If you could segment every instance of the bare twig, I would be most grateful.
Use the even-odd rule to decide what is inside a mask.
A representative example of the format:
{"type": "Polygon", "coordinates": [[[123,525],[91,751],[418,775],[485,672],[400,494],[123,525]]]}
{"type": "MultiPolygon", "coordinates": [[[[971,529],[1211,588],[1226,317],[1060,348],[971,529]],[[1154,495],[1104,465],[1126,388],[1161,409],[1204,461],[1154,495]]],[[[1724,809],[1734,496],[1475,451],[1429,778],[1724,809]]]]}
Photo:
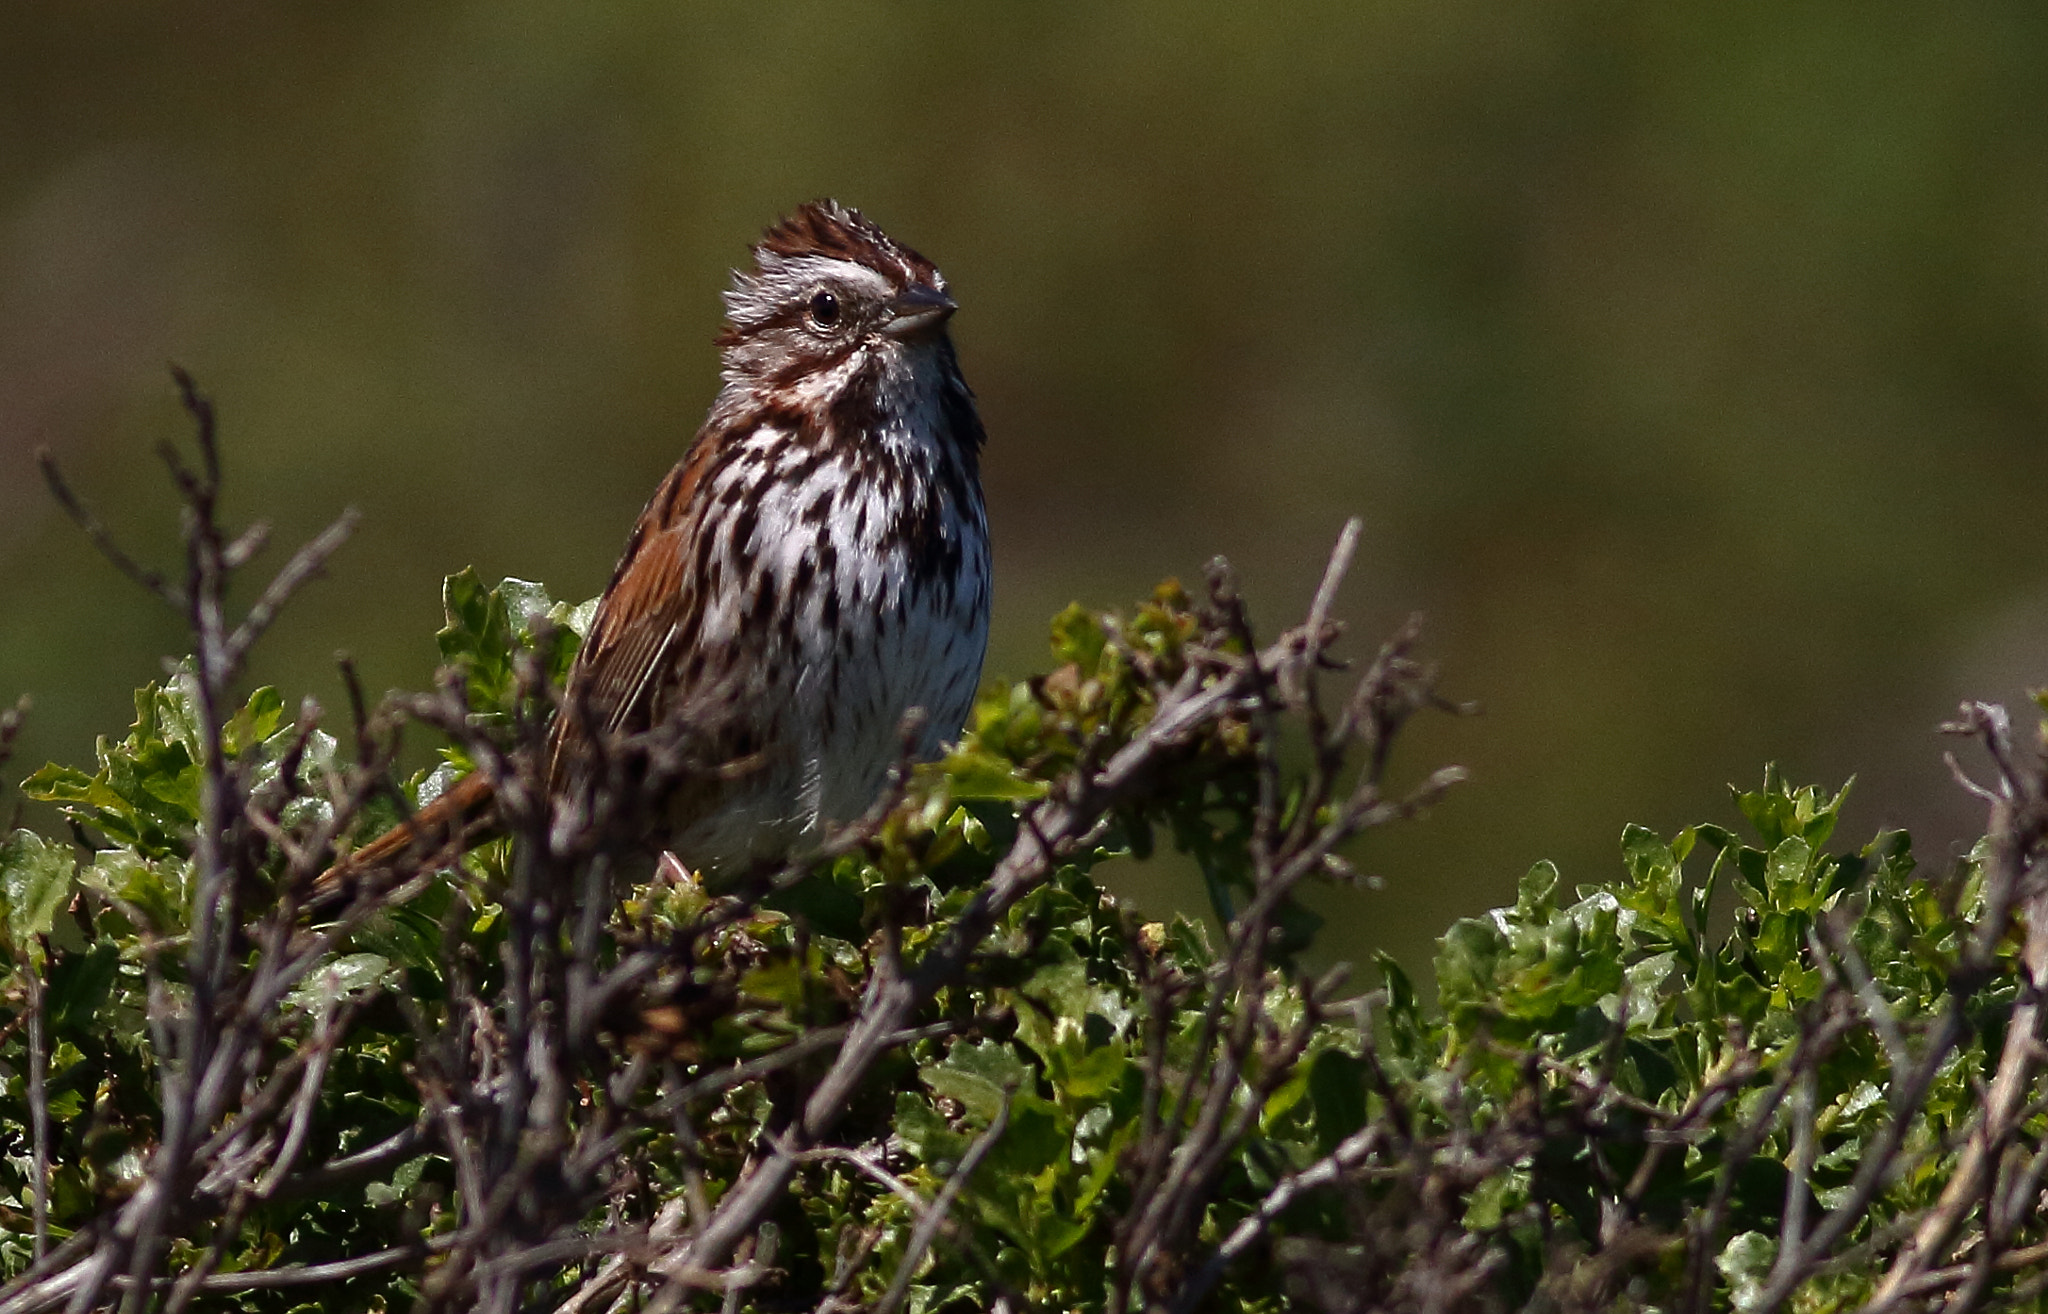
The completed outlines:
{"type": "Polygon", "coordinates": [[[1181,1288],[1171,1307],[1175,1314],[1190,1314],[1202,1304],[1230,1264],[1245,1255],[1276,1221],[1304,1195],[1333,1184],[1368,1161],[1380,1147],[1385,1129],[1370,1125],[1343,1140],[1332,1152],[1298,1173],[1289,1174],[1274,1185],[1253,1213],[1241,1221],[1181,1288]]]}
{"type": "MultiPolygon", "coordinates": [[[[1903,1300],[1916,1279],[1936,1262],[1989,1185],[1987,1179],[2010,1136],[2039,1064],[2042,1009],[2037,987],[2048,978],[2048,892],[2036,891],[2027,897],[2026,940],[2020,963],[2028,982],[2035,986],[2014,1011],[1996,1071],[1961,1160],[1946,1182],[1938,1203],[1922,1218],[1909,1244],[1901,1250],[1869,1303],[1870,1311],[1886,1310],[1903,1300]]],[[[1978,737],[2000,771],[1998,787],[1974,792],[1990,798],[1990,852],[1985,871],[1986,909],[1964,967],[1987,971],[1997,941],[2004,937],[2010,911],[2021,898],[2048,830],[2048,808],[2043,796],[2044,771],[2036,745],[2031,763],[2021,764],[2004,709],[1973,702],[1944,730],[1978,737]]]]}
{"type": "Polygon", "coordinates": [[[255,643],[270,626],[283,606],[304,584],[317,577],[333,554],[348,540],[360,518],[355,508],[349,508],[322,532],[301,547],[272,580],[251,606],[247,614],[226,641],[229,670],[239,669],[255,643]]]}
{"type": "Polygon", "coordinates": [[[70,488],[48,448],[39,448],[36,454],[39,467],[54,498],[106,559],[133,582],[174,609],[182,611],[186,604],[183,594],[159,572],[143,567],[121,547],[110,531],[70,488]]]}
{"type": "Polygon", "coordinates": [[[937,1197],[922,1211],[890,1286],[875,1308],[875,1314],[892,1314],[905,1297],[920,1265],[962,1191],[1007,1128],[1014,1091],[1006,1090],[996,1115],[963,1155],[937,1197]]]}
{"type": "Polygon", "coordinates": [[[25,953],[18,969],[27,994],[28,1065],[26,1091],[31,1121],[32,1158],[33,1254],[39,1260],[46,1254],[49,1240],[50,1116],[46,1083],[48,1060],[45,1026],[45,991],[41,972],[25,953]]]}

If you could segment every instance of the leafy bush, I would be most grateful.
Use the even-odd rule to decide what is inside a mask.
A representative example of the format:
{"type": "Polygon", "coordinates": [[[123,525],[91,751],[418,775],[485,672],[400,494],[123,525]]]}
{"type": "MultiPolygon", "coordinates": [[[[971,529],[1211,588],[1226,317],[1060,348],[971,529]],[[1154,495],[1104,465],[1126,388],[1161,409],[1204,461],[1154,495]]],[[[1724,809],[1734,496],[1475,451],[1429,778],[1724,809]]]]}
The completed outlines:
{"type": "Polygon", "coordinates": [[[688,764],[660,740],[621,741],[591,798],[548,803],[537,748],[587,613],[526,582],[449,578],[439,691],[354,707],[347,746],[271,688],[226,696],[267,615],[342,537],[318,539],[239,629],[204,622],[248,550],[214,525],[211,414],[193,395],[203,465],[186,472],[190,591],[129,569],[195,620],[195,655],[136,696],[136,723],[87,769],[45,766],[23,786],[70,823],[68,842],[18,830],[0,846],[7,979],[0,997],[0,1312],[73,1307],[897,1310],[1848,1309],[2034,1305],[2048,1269],[2039,979],[2048,962],[2041,741],[1979,705],[1957,726],[1991,751],[1987,837],[1954,871],[1918,873],[1903,834],[1834,845],[1843,795],[1767,779],[1733,801],[1749,835],[1702,823],[1668,839],[1630,827],[1614,877],[1574,888],[1539,863],[1510,907],[1453,926],[1441,941],[1433,1008],[1389,960],[1372,991],[1300,967],[1315,921],[1293,898],[1303,881],[1356,882],[1342,850],[1361,831],[1413,817],[1458,779],[1450,768],[1399,794],[1385,784],[1394,737],[1409,715],[1441,705],[1404,629],[1334,698],[1330,605],[1356,537],[1347,531],[1307,620],[1262,645],[1220,562],[1197,597],[1170,582],[1127,614],[1061,613],[1047,675],[985,691],[963,742],[940,763],[905,767],[884,805],[806,861],[709,887],[676,864],[634,860],[635,811],[688,764]],[[512,835],[456,856],[418,852],[331,902],[312,893],[327,863],[473,770],[489,773],[512,835]],[[1145,923],[1102,889],[1098,865],[1165,842],[1200,865],[1216,920],[1145,923]],[[401,780],[391,767],[401,723],[439,731],[444,761],[401,780]]]}

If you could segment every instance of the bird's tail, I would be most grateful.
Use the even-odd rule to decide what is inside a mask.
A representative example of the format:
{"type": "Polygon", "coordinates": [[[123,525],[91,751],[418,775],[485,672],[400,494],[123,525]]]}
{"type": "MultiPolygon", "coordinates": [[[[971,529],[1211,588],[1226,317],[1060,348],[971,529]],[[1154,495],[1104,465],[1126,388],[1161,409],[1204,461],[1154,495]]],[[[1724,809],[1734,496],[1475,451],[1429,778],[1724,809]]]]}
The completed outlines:
{"type": "Polygon", "coordinates": [[[316,878],[308,902],[316,906],[335,902],[359,884],[391,868],[400,858],[416,858],[419,865],[434,865],[449,861],[490,836],[498,827],[490,781],[481,773],[472,773],[459,781],[403,822],[347,855],[316,878]]]}

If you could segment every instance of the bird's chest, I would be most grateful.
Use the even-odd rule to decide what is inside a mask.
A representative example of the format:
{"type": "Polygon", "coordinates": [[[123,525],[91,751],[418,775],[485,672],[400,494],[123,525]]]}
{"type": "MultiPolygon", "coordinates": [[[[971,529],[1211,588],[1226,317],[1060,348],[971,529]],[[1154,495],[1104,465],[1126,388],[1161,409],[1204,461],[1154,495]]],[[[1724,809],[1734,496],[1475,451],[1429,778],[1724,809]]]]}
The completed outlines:
{"type": "Polygon", "coordinates": [[[759,737],[775,747],[787,780],[771,783],[767,793],[804,795],[795,805],[839,820],[863,810],[904,748],[902,726],[914,708],[923,720],[909,747],[922,756],[956,735],[971,703],[985,649],[990,570],[985,521],[972,481],[918,456],[859,450],[839,459],[817,460],[814,454],[779,458],[771,477],[758,482],[725,533],[729,568],[707,617],[713,630],[751,638],[752,669],[744,675],[765,718],[759,737]]]}

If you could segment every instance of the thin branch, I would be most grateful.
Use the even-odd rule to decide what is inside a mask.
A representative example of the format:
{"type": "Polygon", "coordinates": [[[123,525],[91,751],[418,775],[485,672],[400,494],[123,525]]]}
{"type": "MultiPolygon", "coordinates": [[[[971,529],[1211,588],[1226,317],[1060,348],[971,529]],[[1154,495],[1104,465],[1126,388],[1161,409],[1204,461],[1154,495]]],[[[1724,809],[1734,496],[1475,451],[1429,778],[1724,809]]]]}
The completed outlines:
{"type": "MultiPolygon", "coordinates": [[[[307,1265],[293,1265],[208,1275],[198,1285],[198,1290],[209,1293],[224,1293],[319,1286],[349,1280],[414,1264],[449,1247],[450,1238],[436,1238],[424,1244],[390,1248],[343,1260],[307,1265]]],[[[132,1279],[117,1276],[113,1285],[124,1288],[132,1286],[132,1279]]],[[[151,1284],[156,1290],[171,1286],[171,1279],[157,1279],[151,1284]]]]}
{"type": "Polygon", "coordinates": [[[899,1264],[891,1286],[875,1307],[875,1314],[893,1314],[906,1295],[920,1265],[959,1196],[1006,1129],[1015,1092],[1013,1087],[1005,1090],[1000,1107],[986,1130],[969,1146],[938,1195],[929,1207],[923,1210],[899,1264]]]}
{"type": "Polygon", "coordinates": [[[1332,1152],[1306,1168],[1280,1179],[1266,1194],[1255,1211],[1242,1220],[1184,1284],[1169,1306],[1173,1314],[1190,1314],[1202,1304],[1231,1263],[1242,1257],[1290,1207],[1309,1192],[1336,1184],[1344,1174],[1360,1167],[1380,1148],[1385,1129],[1369,1125],[1341,1141],[1332,1152]]]}
{"type": "Polygon", "coordinates": [[[303,585],[321,573],[329,559],[342,547],[353,532],[360,519],[356,508],[348,508],[323,531],[303,545],[277,574],[251,606],[244,619],[227,640],[229,670],[238,669],[257,640],[266,632],[282,608],[303,585]]]}
{"type": "Polygon", "coordinates": [[[53,497],[110,564],[136,584],[175,610],[182,612],[187,608],[186,597],[159,572],[142,566],[121,547],[108,528],[71,489],[63,477],[53,455],[47,447],[37,449],[36,459],[53,497]]]}
{"type": "Polygon", "coordinates": [[[46,1086],[48,1059],[45,1025],[45,992],[42,975],[25,950],[19,968],[27,993],[27,1038],[28,1044],[26,1093],[31,1119],[33,1190],[32,1199],[34,1226],[33,1255],[41,1260],[49,1249],[50,1117],[46,1086]]]}

